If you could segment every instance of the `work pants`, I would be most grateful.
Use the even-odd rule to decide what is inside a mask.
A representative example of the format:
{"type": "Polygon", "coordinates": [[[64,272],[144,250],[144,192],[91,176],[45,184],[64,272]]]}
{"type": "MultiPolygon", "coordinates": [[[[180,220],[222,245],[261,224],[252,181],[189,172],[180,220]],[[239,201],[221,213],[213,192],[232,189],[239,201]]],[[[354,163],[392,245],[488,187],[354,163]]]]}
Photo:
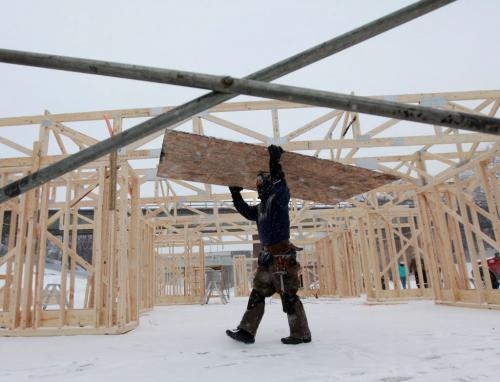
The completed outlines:
{"type": "Polygon", "coordinates": [[[297,295],[300,284],[299,275],[300,265],[296,260],[295,254],[284,257],[284,269],[286,272],[283,276],[284,291],[282,289],[280,276],[276,272],[283,270],[283,265],[279,265],[276,256],[273,258],[273,262],[268,266],[259,265],[253,281],[253,289],[251,293],[246,311],[238,327],[250,333],[255,336],[260,323],[264,314],[265,306],[265,297],[270,297],[276,292],[283,296],[284,302],[286,306],[287,314],[291,337],[303,339],[309,339],[311,335],[308,325],[307,318],[302,303],[297,295]]]}

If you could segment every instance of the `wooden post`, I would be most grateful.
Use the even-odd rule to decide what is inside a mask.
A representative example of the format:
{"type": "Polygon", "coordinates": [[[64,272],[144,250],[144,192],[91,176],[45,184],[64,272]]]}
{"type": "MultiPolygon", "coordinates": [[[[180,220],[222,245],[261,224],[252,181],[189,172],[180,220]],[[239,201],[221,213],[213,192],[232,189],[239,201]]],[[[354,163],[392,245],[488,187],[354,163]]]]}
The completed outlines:
{"type": "Polygon", "coordinates": [[[142,213],[139,198],[140,200],[140,183],[138,177],[132,177],[131,182],[132,189],[131,200],[130,235],[129,273],[130,293],[130,312],[132,321],[137,321],[139,318],[140,304],[139,279],[138,275],[140,271],[139,266],[139,256],[150,256],[149,251],[145,252],[140,240],[140,225],[142,217],[142,213]]]}
{"type": "Polygon", "coordinates": [[[129,292],[127,287],[128,263],[128,177],[128,165],[125,163],[120,163],[120,179],[119,206],[118,217],[119,221],[118,226],[118,233],[119,243],[117,243],[117,251],[116,255],[117,259],[117,305],[117,323],[119,327],[123,327],[126,323],[126,311],[129,301],[129,292]]]}
{"type": "Polygon", "coordinates": [[[482,284],[480,280],[480,273],[478,263],[479,258],[477,252],[476,248],[476,244],[474,240],[472,231],[469,225],[470,224],[469,217],[468,209],[464,199],[462,188],[462,183],[460,178],[457,174],[454,179],[455,180],[456,194],[457,199],[463,221],[463,226],[466,238],[467,247],[469,252],[470,257],[474,274],[475,284],[478,299],[481,304],[485,302],[486,298],[485,291],[482,284]]]}
{"type": "MultiPolygon", "coordinates": [[[[78,226],[78,205],[75,205],[72,210],[71,223],[71,248],[75,254],[77,252],[78,226]]],[[[70,278],[69,301],[69,308],[74,309],[75,282],[76,262],[76,258],[72,257],[70,259],[70,278]]],[[[75,185],[74,190],[76,196],[79,188],[75,185]]]]}
{"type": "MultiPolygon", "coordinates": [[[[429,210],[429,206],[423,193],[417,193],[417,205],[419,209],[421,220],[420,228],[423,235],[424,251],[424,261],[426,265],[426,271],[431,273],[427,277],[429,281],[432,279],[432,286],[436,300],[441,301],[443,298],[442,293],[442,289],[435,259],[434,248],[434,244],[432,238],[432,234],[428,212],[429,210]]],[[[422,279],[423,284],[424,279],[422,279]]]]}
{"type": "Polygon", "coordinates": [[[487,202],[489,212],[491,216],[491,221],[493,228],[496,240],[500,243],[500,211],[495,203],[492,191],[493,190],[499,191],[497,186],[495,183],[497,182],[496,177],[489,177],[487,170],[487,166],[488,162],[481,162],[477,167],[477,173],[480,174],[480,179],[481,179],[487,202]]]}
{"type": "Polygon", "coordinates": [[[19,217],[16,238],[16,247],[14,265],[14,274],[11,287],[10,305],[9,309],[10,313],[10,330],[14,329],[18,326],[20,317],[20,294],[22,286],[22,272],[25,256],[25,252],[27,225],[28,204],[30,199],[28,194],[22,196],[19,208],[19,217]]]}
{"type": "Polygon", "coordinates": [[[58,328],[60,329],[66,325],[67,315],[67,273],[69,253],[69,230],[71,214],[71,210],[70,206],[72,185],[71,179],[67,179],[65,184],[66,190],[64,208],[65,213],[64,214],[63,243],[63,251],[61,263],[61,283],[60,281],[61,289],[59,303],[59,321],[58,328]]]}
{"type": "MultiPolygon", "coordinates": [[[[419,290],[419,296],[424,296],[425,284],[424,280],[429,280],[430,278],[426,273],[424,279],[424,271],[422,268],[421,248],[425,248],[425,245],[423,237],[422,218],[419,212],[416,214],[410,216],[410,226],[412,237],[413,244],[415,249],[415,262],[416,270],[418,277],[420,285],[417,286],[419,290]],[[415,219],[417,219],[419,230],[416,229],[415,219]],[[419,232],[421,236],[420,241],[419,241],[417,236],[419,232]]],[[[417,203],[416,196],[415,198],[415,203],[417,203]]]]}
{"type": "MultiPolygon", "coordinates": [[[[20,197],[14,200],[16,205],[16,209],[11,208],[11,212],[9,225],[8,248],[8,253],[13,253],[14,251],[17,257],[17,249],[16,236],[18,224],[18,217],[20,213],[21,209],[20,197]]],[[[4,311],[8,311],[13,315],[11,302],[13,279],[13,275],[12,275],[14,263],[14,258],[10,257],[7,261],[6,268],[6,277],[4,289],[5,289],[4,296],[4,311]]]]}
{"type": "Polygon", "coordinates": [[[106,294],[106,279],[103,275],[107,266],[105,262],[107,251],[104,237],[104,233],[107,226],[106,222],[107,218],[107,197],[106,193],[109,189],[106,179],[106,170],[103,166],[98,169],[99,177],[99,191],[97,203],[94,214],[93,237],[93,257],[92,261],[95,270],[94,277],[94,305],[96,312],[95,317],[96,327],[99,327],[105,318],[104,309],[106,305],[105,292],[106,294]]]}
{"type": "MultiPolygon", "coordinates": [[[[459,289],[470,289],[469,285],[469,281],[467,268],[465,262],[465,255],[460,228],[459,221],[454,217],[448,214],[448,230],[450,234],[450,240],[454,250],[455,257],[457,262],[459,273],[459,289]]],[[[455,211],[457,210],[458,204],[453,202],[453,195],[450,191],[446,191],[446,198],[447,206],[451,209],[455,211]]]]}
{"type": "Polygon", "coordinates": [[[362,261],[363,277],[367,298],[369,301],[374,299],[377,286],[374,280],[373,274],[374,270],[369,259],[370,253],[368,240],[366,234],[365,221],[362,217],[358,217],[357,220],[358,224],[358,228],[360,243],[362,247],[362,261]]]}
{"type": "Polygon", "coordinates": [[[38,255],[38,260],[36,270],[35,298],[34,321],[34,328],[36,329],[41,325],[42,306],[43,302],[44,278],[47,246],[48,210],[48,204],[50,189],[50,185],[47,183],[42,186],[40,209],[39,216],[39,242],[38,246],[39,250],[38,255]]]}
{"type": "Polygon", "coordinates": [[[456,269],[452,259],[452,250],[450,240],[450,234],[448,230],[448,226],[446,220],[446,216],[443,210],[440,198],[441,197],[435,187],[430,196],[433,201],[433,208],[431,208],[429,212],[434,216],[434,228],[437,240],[440,244],[440,248],[437,254],[439,259],[440,269],[438,269],[439,274],[442,275],[445,286],[451,290],[453,300],[456,301],[459,299],[456,278],[456,269]]]}
{"type": "MultiPolygon", "coordinates": [[[[381,272],[379,260],[379,255],[377,249],[377,244],[374,232],[375,227],[373,223],[372,214],[368,211],[366,211],[366,217],[368,234],[369,242],[369,247],[371,255],[370,257],[371,261],[371,268],[373,271],[373,276],[375,279],[376,293],[377,299],[382,290],[381,277],[381,272]]],[[[386,283],[388,282],[386,279],[386,283]]]]}

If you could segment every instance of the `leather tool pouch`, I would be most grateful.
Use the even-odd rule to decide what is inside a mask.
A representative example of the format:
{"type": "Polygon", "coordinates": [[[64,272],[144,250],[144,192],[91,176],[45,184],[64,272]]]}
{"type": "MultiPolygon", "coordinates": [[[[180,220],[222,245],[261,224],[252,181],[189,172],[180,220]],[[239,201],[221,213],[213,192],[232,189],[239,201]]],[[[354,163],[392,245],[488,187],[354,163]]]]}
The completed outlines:
{"type": "Polygon", "coordinates": [[[288,240],[284,240],[284,241],[268,246],[269,252],[274,255],[281,255],[292,254],[303,250],[303,248],[299,247],[298,247],[293,244],[288,240]]]}
{"type": "Polygon", "coordinates": [[[271,265],[273,261],[273,256],[269,250],[267,250],[263,249],[259,255],[258,260],[258,265],[261,266],[267,267],[271,265]]]}

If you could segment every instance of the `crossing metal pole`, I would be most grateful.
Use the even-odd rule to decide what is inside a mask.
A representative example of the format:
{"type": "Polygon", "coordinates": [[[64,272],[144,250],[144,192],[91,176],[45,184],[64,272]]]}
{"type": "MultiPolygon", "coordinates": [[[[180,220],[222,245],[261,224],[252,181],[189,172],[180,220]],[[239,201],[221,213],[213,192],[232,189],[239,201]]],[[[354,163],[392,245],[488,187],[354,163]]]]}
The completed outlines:
{"type": "Polygon", "coordinates": [[[482,115],[419,106],[377,99],[284,85],[273,84],[268,82],[176,70],[133,65],[44,54],[0,49],[0,61],[25,65],[89,73],[131,79],[207,89],[227,93],[241,94],[281,100],[376,115],[391,118],[455,128],[459,128],[483,133],[500,134],[500,119],[490,117],[482,115]]]}
{"type": "MultiPolygon", "coordinates": [[[[8,200],[60,176],[111,152],[184,120],[203,111],[235,97],[237,95],[217,92],[211,92],[186,103],[158,116],[133,127],[123,132],[87,148],[66,158],[15,181],[0,189],[0,203],[8,200]]],[[[325,42],[286,59],[250,75],[245,79],[264,81],[271,81],[311,64],[416,18],[457,0],[422,0],[325,42]]]]}

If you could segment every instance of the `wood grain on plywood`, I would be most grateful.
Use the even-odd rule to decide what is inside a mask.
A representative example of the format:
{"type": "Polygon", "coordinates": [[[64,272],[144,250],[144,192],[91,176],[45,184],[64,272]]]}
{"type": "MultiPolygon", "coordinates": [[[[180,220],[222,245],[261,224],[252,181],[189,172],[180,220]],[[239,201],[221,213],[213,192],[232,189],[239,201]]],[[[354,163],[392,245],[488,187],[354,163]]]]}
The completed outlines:
{"type": "MultiPolygon", "coordinates": [[[[169,131],[165,136],[162,153],[158,169],[158,176],[212,184],[241,186],[246,189],[255,190],[255,178],[259,171],[268,171],[268,155],[266,147],[174,131],[169,131]]],[[[290,152],[284,152],[281,162],[288,182],[292,197],[307,200],[330,204],[337,203],[399,179],[394,176],[329,160],[320,159],[313,157],[290,152]]]]}

